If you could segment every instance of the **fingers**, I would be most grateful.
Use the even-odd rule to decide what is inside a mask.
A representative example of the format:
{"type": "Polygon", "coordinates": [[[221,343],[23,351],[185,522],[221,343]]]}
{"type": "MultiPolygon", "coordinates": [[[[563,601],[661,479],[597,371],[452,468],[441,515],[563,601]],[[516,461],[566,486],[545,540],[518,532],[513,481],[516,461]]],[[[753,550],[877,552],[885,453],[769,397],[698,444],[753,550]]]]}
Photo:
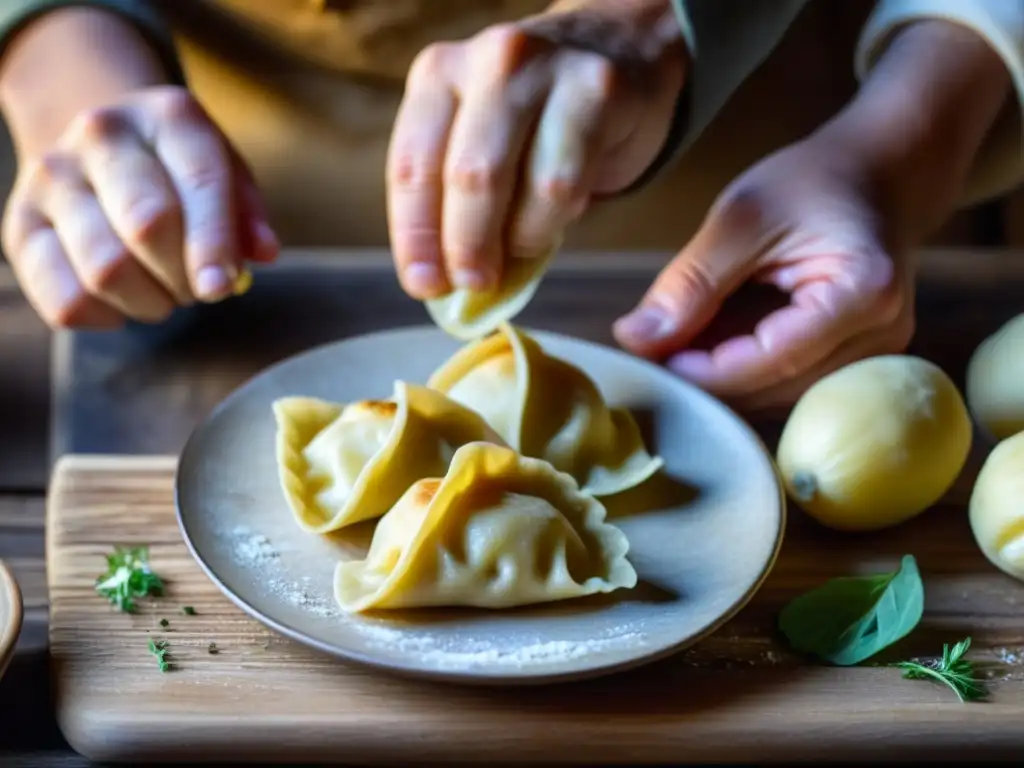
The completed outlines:
{"type": "Polygon", "coordinates": [[[469,87],[460,93],[461,105],[453,124],[445,160],[441,243],[449,279],[455,287],[478,291],[496,289],[501,277],[506,225],[529,133],[547,94],[547,77],[537,69],[538,76],[520,76],[519,69],[528,52],[529,40],[521,30],[497,28],[487,31],[487,44],[476,44],[467,63],[478,75],[469,80],[469,87]]]}
{"type": "Polygon", "coordinates": [[[762,233],[760,213],[754,202],[740,199],[713,210],[684,250],[663,269],[637,308],[614,324],[613,333],[622,346],[640,356],[658,359],[678,350],[694,339],[714,317],[724,300],[753,270],[755,261],[768,244],[762,233]]]}
{"type": "MultiPolygon", "coordinates": [[[[243,258],[240,248],[238,225],[239,206],[234,187],[234,164],[224,139],[199,106],[187,93],[178,93],[164,98],[161,119],[152,126],[152,145],[175,189],[181,208],[184,231],[184,265],[194,294],[203,301],[216,301],[232,295],[243,258]]],[[[142,121],[153,123],[152,116],[145,115],[142,121]]]]}
{"type": "Polygon", "coordinates": [[[40,210],[49,220],[63,248],[63,252],[83,288],[90,294],[129,317],[146,322],[158,322],[168,318],[175,306],[174,299],[128,250],[110,224],[106,213],[82,177],[72,168],[66,168],[42,190],[40,210]]]}
{"type": "MultiPolygon", "coordinates": [[[[191,286],[181,256],[184,248],[182,214],[177,193],[159,161],[141,139],[124,112],[116,110],[103,110],[85,114],[71,127],[69,143],[80,159],[96,199],[88,204],[91,214],[96,200],[110,223],[104,229],[113,231],[138,260],[171,294],[182,306],[193,302],[191,286]]],[[[99,232],[99,224],[91,224],[90,237],[105,251],[111,251],[109,238],[99,232]]],[[[78,253],[77,258],[87,258],[78,253]]]]}
{"type": "Polygon", "coordinates": [[[118,327],[123,323],[123,316],[113,308],[85,291],[66,255],[57,234],[43,215],[33,206],[15,198],[4,218],[3,247],[26,298],[38,315],[52,328],[76,327],[100,330],[118,327]]]}
{"type": "Polygon", "coordinates": [[[583,213],[588,199],[590,164],[598,153],[605,117],[611,105],[615,81],[615,70],[608,60],[590,56],[576,57],[573,67],[566,67],[551,92],[535,132],[515,215],[509,235],[510,256],[527,258],[542,256],[558,242],[564,228],[583,213]]]}
{"type": "Polygon", "coordinates": [[[456,97],[446,72],[450,47],[435,45],[423,51],[411,67],[405,95],[396,117],[387,155],[387,211],[390,241],[400,283],[409,295],[422,300],[442,295],[450,290],[445,268],[441,242],[442,174],[449,133],[456,111],[456,97]]]}
{"type": "Polygon", "coordinates": [[[905,312],[893,326],[864,333],[847,340],[825,359],[801,375],[768,388],[739,398],[732,399],[732,404],[739,410],[746,413],[768,414],[778,412],[783,415],[813,384],[829,374],[857,361],[874,355],[903,353],[910,344],[914,331],[914,320],[912,312],[905,312]]]}
{"type": "Polygon", "coordinates": [[[758,323],[752,334],[729,339],[708,352],[693,350],[682,351],[666,360],[670,369],[708,391],[721,397],[741,398],[802,377],[833,354],[849,339],[871,329],[885,326],[894,322],[903,301],[894,294],[898,288],[890,261],[884,255],[877,258],[867,257],[841,279],[822,279],[798,285],[791,294],[791,304],[768,315],[758,323]]]}

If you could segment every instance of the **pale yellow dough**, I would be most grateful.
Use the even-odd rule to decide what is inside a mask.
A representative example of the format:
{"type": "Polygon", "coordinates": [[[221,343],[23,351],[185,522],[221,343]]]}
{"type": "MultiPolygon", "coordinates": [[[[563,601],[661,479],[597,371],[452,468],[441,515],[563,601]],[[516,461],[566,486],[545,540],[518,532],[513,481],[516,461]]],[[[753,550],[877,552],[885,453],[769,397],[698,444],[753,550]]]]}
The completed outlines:
{"type": "Polygon", "coordinates": [[[505,262],[500,286],[496,290],[484,293],[458,289],[438,298],[425,301],[425,307],[436,325],[452,336],[463,341],[469,341],[493,332],[501,323],[511,320],[525,308],[535,294],[557,249],[557,245],[544,256],[537,258],[511,258],[505,262]]]}
{"type": "Polygon", "coordinates": [[[556,469],[571,474],[585,491],[600,496],[612,495],[643,483],[663,466],[663,460],[648,453],[637,425],[628,408],[609,408],[595,383],[584,372],[570,363],[547,354],[536,340],[509,323],[502,323],[495,334],[464,346],[431,376],[427,385],[479,413],[510,446],[524,455],[549,461],[556,469]]]}
{"type": "Polygon", "coordinates": [[[286,397],[272,403],[277,425],[276,455],[280,482],[285,496],[299,526],[311,533],[324,533],[385,514],[412,484],[423,477],[443,476],[456,449],[469,442],[482,441],[504,442],[477,413],[426,387],[401,381],[395,383],[393,397],[387,400],[366,400],[345,405],[304,397],[286,397]]]}
{"type": "Polygon", "coordinates": [[[366,560],[339,563],[335,572],[335,597],[344,612],[423,607],[460,606],[499,609],[554,601],[635,587],[638,575],[627,559],[629,544],[623,532],[605,521],[606,510],[595,497],[581,492],[573,479],[542,460],[523,457],[510,448],[488,443],[470,443],[457,450],[445,475],[417,480],[378,523],[366,560]]]}

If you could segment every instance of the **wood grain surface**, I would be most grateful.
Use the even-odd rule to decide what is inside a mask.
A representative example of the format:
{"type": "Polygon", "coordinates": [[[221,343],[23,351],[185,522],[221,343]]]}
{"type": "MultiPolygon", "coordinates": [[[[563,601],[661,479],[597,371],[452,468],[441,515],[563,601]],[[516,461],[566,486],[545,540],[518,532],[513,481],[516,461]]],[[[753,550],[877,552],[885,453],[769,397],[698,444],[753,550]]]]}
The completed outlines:
{"type": "MultiPolygon", "coordinates": [[[[325,249],[284,254],[279,264],[260,276],[251,294],[218,307],[202,308],[156,328],[133,328],[111,334],[61,333],[54,350],[52,442],[55,456],[69,451],[173,454],[194,424],[238,383],[277,358],[339,336],[396,324],[404,311],[407,323],[425,320],[417,307],[398,292],[386,253],[325,249]],[[155,413],[153,393],[161,394],[155,413]]],[[[73,754],[56,729],[49,692],[48,617],[43,535],[44,493],[49,469],[47,454],[50,390],[49,333],[25,301],[6,266],[0,264],[0,400],[4,415],[0,422],[0,520],[0,554],[13,568],[26,600],[26,615],[17,656],[0,685],[0,766],[81,768],[89,762],[73,754]]],[[[939,364],[960,381],[966,360],[976,344],[1011,316],[1024,310],[1024,251],[966,247],[922,252],[917,292],[917,332],[913,349],[939,364]]],[[[555,274],[562,284],[530,310],[532,325],[588,335],[605,334],[617,308],[628,307],[668,256],[655,254],[583,254],[561,256],[555,274]],[[569,303],[561,309],[555,300],[561,294],[569,303]]],[[[920,522],[899,535],[929,541],[949,535],[946,528],[920,522]]],[[[985,740],[983,733],[967,747],[941,749],[938,756],[955,760],[980,757],[974,745],[985,740]]],[[[790,543],[770,588],[787,572],[790,543]]],[[[769,438],[778,425],[766,422],[761,428],[769,438]]],[[[915,729],[906,729],[907,740],[918,741],[915,729]]],[[[953,534],[967,535],[966,526],[953,534]]]]}
{"type": "Polygon", "coordinates": [[[240,613],[201,572],[181,540],[171,499],[174,457],[66,456],[56,467],[48,509],[47,543],[51,649],[58,720],[71,745],[90,758],[108,760],[338,761],[358,763],[444,761],[618,763],[633,761],[727,761],[938,758],[969,754],[977,759],[1019,753],[1024,746],[1024,668],[1016,662],[1024,644],[1024,586],[989,567],[973,543],[962,506],[975,470],[970,468],[945,502],[911,523],[886,533],[854,537],[827,533],[794,512],[779,563],[752,603],[730,624],[692,650],[640,670],[585,683],[530,689],[491,690],[415,683],[344,664],[280,638],[240,613]],[[944,643],[972,635],[977,658],[993,662],[992,694],[988,702],[961,705],[948,689],[903,679],[891,668],[838,669],[813,665],[789,652],[774,634],[775,617],[786,600],[832,576],[893,568],[905,552],[917,556],[926,584],[926,616],[921,626],[885,658],[936,654],[944,643]],[[168,580],[167,596],[148,602],[135,617],[117,613],[92,590],[112,544],[150,544],[152,566],[168,580]],[[166,639],[175,668],[163,674],[146,648],[148,638],[166,639]],[[194,606],[197,615],[184,615],[184,605],[194,606]]]}

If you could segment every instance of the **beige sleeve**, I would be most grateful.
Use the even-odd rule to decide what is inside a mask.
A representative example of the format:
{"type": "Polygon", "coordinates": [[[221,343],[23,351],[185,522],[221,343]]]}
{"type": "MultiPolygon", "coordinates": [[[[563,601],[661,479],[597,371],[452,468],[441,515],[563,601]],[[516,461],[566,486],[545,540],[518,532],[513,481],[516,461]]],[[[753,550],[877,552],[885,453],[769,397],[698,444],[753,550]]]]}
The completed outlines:
{"type": "Polygon", "coordinates": [[[1011,76],[1017,97],[1002,113],[976,160],[962,204],[968,205],[998,196],[1024,182],[1024,122],[1021,115],[1024,102],[1024,0],[880,0],[866,24],[857,47],[855,63],[858,78],[863,81],[884,51],[896,32],[904,25],[923,19],[943,19],[966,26],[984,38],[1003,59],[1011,76]]]}

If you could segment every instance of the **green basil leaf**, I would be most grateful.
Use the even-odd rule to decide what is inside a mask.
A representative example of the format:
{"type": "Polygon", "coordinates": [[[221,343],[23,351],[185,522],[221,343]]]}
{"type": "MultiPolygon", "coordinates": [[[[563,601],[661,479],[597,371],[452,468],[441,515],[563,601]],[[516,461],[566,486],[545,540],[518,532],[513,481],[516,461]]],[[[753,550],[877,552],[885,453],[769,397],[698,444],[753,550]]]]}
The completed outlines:
{"type": "Polygon", "coordinates": [[[812,654],[832,664],[844,666],[855,665],[871,657],[909,634],[919,622],[923,614],[924,589],[915,558],[905,554],[897,571],[865,577],[845,577],[832,579],[821,586],[796,598],[785,607],[779,616],[779,628],[796,651],[812,654]]]}

